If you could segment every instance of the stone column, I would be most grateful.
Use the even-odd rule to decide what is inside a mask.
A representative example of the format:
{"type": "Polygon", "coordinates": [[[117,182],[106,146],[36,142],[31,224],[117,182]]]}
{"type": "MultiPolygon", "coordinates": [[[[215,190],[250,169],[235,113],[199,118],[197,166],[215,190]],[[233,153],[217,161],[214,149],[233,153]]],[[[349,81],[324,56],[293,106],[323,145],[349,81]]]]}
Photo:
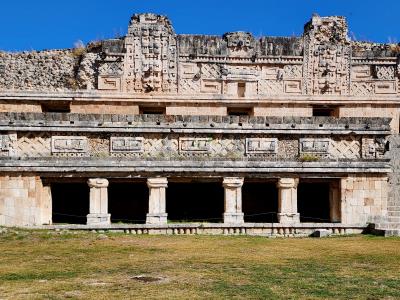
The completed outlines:
{"type": "Polygon", "coordinates": [[[237,224],[244,223],[244,215],[242,211],[242,190],[241,190],[243,183],[244,179],[237,177],[227,177],[223,179],[224,194],[225,194],[224,198],[224,202],[225,210],[223,217],[224,217],[224,223],[232,223],[237,224]]]}
{"type": "Polygon", "coordinates": [[[297,194],[298,178],[280,178],[277,184],[279,197],[278,210],[278,222],[284,224],[291,224],[300,222],[300,216],[297,210],[297,194]]]}
{"type": "Polygon", "coordinates": [[[168,182],[167,178],[163,177],[161,178],[148,178],[147,183],[149,190],[149,211],[146,217],[146,224],[167,224],[166,201],[166,193],[165,189],[168,187],[168,182]]]}
{"type": "Polygon", "coordinates": [[[338,182],[331,182],[330,185],[329,197],[330,215],[330,221],[333,222],[337,222],[335,223],[341,222],[341,195],[340,191],[339,184],[338,182]]]}
{"type": "Polygon", "coordinates": [[[94,179],[89,179],[87,182],[90,188],[90,204],[89,213],[87,216],[87,225],[108,225],[111,223],[110,219],[110,215],[108,212],[108,192],[107,188],[109,183],[107,179],[96,178],[94,179]]]}

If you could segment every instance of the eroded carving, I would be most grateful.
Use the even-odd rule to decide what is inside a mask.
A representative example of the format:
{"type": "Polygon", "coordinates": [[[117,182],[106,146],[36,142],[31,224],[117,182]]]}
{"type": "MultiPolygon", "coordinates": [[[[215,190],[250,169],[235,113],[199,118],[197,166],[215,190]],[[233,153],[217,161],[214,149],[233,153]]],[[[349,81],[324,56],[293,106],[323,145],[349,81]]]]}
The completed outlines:
{"type": "Polygon", "coordinates": [[[330,140],[329,139],[309,138],[303,138],[301,139],[300,140],[300,153],[324,154],[327,154],[329,151],[330,140]]]}
{"type": "Polygon", "coordinates": [[[196,152],[194,153],[201,152],[209,152],[210,150],[210,145],[211,139],[209,138],[179,138],[179,151],[182,152],[196,152]]]}
{"type": "Polygon", "coordinates": [[[119,153],[123,152],[132,153],[139,153],[144,151],[144,139],[141,137],[111,137],[110,140],[110,152],[115,152],[119,153]]]}
{"type": "Polygon", "coordinates": [[[277,154],[278,150],[278,139],[276,138],[246,138],[246,154],[277,154]]]}
{"type": "Polygon", "coordinates": [[[305,27],[304,38],[305,42],[304,61],[304,92],[307,94],[328,94],[345,95],[349,94],[350,74],[350,61],[351,49],[349,40],[347,36],[347,25],[344,17],[321,17],[314,15],[309,23],[305,27]]]}
{"type": "Polygon", "coordinates": [[[88,148],[88,142],[86,137],[64,136],[52,136],[51,143],[51,152],[54,153],[86,153],[88,148]]]}

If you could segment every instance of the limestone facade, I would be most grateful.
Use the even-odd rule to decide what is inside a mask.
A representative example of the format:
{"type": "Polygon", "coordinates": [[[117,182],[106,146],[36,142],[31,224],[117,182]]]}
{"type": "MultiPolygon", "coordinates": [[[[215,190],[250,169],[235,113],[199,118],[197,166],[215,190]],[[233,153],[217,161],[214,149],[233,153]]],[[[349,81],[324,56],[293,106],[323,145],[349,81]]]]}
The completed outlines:
{"type": "Polygon", "coordinates": [[[52,223],[52,196],[50,184],[58,177],[85,180],[90,188],[87,226],[104,227],[113,226],[109,211],[108,180],[140,178],[146,181],[149,195],[146,222],[148,226],[164,226],[168,232],[168,207],[167,189],[170,179],[185,177],[217,180],[224,190],[223,224],[228,232],[234,227],[245,232],[266,232],[256,226],[249,230],[245,212],[243,190],[248,180],[273,180],[277,193],[277,223],[288,228],[302,228],[301,199],[305,197],[301,185],[305,182],[323,182],[328,190],[329,221],[337,227],[360,230],[372,222],[383,226],[400,226],[400,209],[397,149],[400,106],[400,45],[350,41],[346,21],[343,17],[320,17],[315,14],[305,26],[301,37],[256,37],[246,32],[232,32],[217,36],[176,34],[169,19],[155,14],[139,14],[132,17],[125,37],[101,41],[73,49],[12,53],[0,52],[0,225],[15,226],[35,226],[52,223]]]}

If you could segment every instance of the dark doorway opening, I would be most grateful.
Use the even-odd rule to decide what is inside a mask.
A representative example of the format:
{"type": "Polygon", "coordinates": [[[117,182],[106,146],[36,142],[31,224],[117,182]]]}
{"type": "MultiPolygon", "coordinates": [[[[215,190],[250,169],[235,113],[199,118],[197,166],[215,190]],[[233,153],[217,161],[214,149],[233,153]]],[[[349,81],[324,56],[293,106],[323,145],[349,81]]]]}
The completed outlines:
{"type": "Polygon", "coordinates": [[[221,182],[170,182],[166,191],[166,205],[168,216],[168,220],[172,221],[189,222],[208,222],[212,223],[219,222],[223,222],[224,202],[224,190],[221,182]]]}
{"type": "Polygon", "coordinates": [[[330,184],[326,182],[300,182],[298,188],[298,210],[300,214],[300,221],[305,222],[324,223],[331,222],[330,217],[330,184]]]}
{"type": "Polygon", "coordinates": [[[246,182],[246,180],[242,188],[242,205],[244,216],[245,222],[264,223],[268,223],[277,222],[278,200],[278,191],[275,182],[246,182]]]}
{"type": "Polygon", "coordinates": [[[50,183],[52,198],[52,217],[53,223],[82,224],[86,224],[87,216],[89,212],[89,188],[86,182],[82,183],[50,183]]]}
{"type": "Polygon", "coordinates": [[[110,182],[108,189],[108,209],[111,216],[111,222],[116,223],[133,223],[144,224],[146,220],[146,215],[148,211],[148,204],[149,194],[147,184],[144,182],[110,182]]]}

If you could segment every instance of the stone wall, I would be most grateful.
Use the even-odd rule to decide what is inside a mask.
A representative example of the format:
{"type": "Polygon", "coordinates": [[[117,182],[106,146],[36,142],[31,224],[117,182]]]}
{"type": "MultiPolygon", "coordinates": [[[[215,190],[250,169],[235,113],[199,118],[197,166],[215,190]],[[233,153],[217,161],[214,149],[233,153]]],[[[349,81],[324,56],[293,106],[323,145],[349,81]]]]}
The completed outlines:
{"type": "Polygon", "coordinates": [[[380,222],[388,220],[387,219],[388,187],[388,180],[387,176],[350,175],[350,176],[341,179],[340,185],[341,191],[341,205],[342,223],[347,224],[365,224],[369,222],[380,222]]]}
{"type": "Polygon", "coordinates": [[[389,140],[390,142],[390,151],[388,155],[391,159],[392,171],[389,175],[389,188],[388,211],[388,219],[389,223],[393,223],[400,224],[400,135],[392,135],[389,140]]]}
{"type": "Polygon", "coordinates": [[[43,186],[41,179],[36,176],[0,176],[0,225],[5,226],[29,226],[36,225],[51,224],[52,207],[50,187],[46,186],[43,186]]]}
{"type": "Polygon", "coordinates": [[[116,101],[104,102],[96,101],[95,103],[75,102],[71,103],[70,108],[71,113],[76,113],[99,114],[130,114],[135,115],[139,114],[139,106],[137,105],[126,102],[120,102],[116,101]]]}
{"type": "Polygon", "coordinates": [[[52,91],[86,89],[105,92],[126,92],[132,94],[183,94],[187,95],[206,94],[226,95],[228,97],[243,97],[291,95],[326,95],[383,96],[399,94],[399,45],[352,42],[348,37],[347,21],[342,17],[324,17],[314,16],[306,25],[302,37],[266,37],[256,38],[249,32],[229,32],[221,36],[193,35],[176,35],[168,17],[152,14],[139,14],[132,17],[128,27],[128,34],[120,39],[106,40],[90,44],[85,48],[15,53],[0,52],[0,91],[19,90],[52,91]]]}
{"type": "Polygon", "coordinates": [[[15,53],[4,52],[0,52],[0,90],[24,90],[47,91],[56,91],[74,89],[75,67],[78,62],[79,57],[75,57],[72,50],[51,50],[49,51],[39,51],[15,53]]]}

